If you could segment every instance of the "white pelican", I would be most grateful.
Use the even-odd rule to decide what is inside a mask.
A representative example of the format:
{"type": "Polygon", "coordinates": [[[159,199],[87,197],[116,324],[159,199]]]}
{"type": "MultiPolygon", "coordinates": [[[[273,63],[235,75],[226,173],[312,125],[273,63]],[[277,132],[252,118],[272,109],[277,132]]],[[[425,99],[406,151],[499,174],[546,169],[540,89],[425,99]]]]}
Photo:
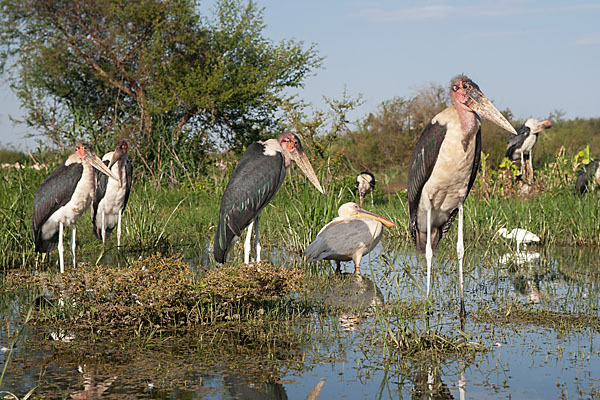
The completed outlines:
{"type": "Polygon", "coordinates": [[[339,217],[335,218],[321,229],[316,238],[304,251],[308,262],[313,262],[321,260],[335,260],[337,264],[337,271],[341,271],[341,261],[348,261],[353,260],[355,264],[355,273],[360,274],[360,262],[362,257],[373,249],[380,240],[384,225],[390,227],[396,224],[380,216],[362,209],[356,203],[350,202],[342,205],[338,211],[339,217]]]}

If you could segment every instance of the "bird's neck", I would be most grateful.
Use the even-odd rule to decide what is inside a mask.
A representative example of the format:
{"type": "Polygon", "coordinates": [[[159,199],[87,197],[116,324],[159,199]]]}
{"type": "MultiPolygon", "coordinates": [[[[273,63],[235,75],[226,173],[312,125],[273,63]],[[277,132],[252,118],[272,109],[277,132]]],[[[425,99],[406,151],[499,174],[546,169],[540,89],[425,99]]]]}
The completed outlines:
{"type": "Polygon", "coordinates": [[[455,108],[457,112],[461,126],[463,134],[463,145],[467,144],[474,138],[480,127],[480,116],[462,104],[458,105],[455,104],[455,108]]]}

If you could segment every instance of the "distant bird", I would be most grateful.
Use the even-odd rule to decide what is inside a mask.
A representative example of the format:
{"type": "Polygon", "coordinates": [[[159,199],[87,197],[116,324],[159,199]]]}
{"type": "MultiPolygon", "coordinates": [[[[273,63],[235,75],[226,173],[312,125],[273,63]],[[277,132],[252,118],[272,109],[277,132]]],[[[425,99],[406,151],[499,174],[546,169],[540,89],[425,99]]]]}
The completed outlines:
{"type": "Polygon", "coordinates": [[[361,208],[365,197],[369,192],[371,195],[371,204],[373,207],[373,193],[376,183],[374,175],[370,172],[364,171],[358,175],[356,179],[358,188],[359,196],[359,201],[361,208]]]}
{"type": "Polygon", "coordinates": [[[513,228],[510,232],[505,228],[500,228],[497,232],[497,234],[507,239],[516,241],[517,245],[517,252],[519,252],[520,245],[523,244],[536,243],[540,242],[540,238],[535,234],[524,229],[518,228],[513,228]]]}
{"type": "Polygon", "coordinates": [[[96,175],[95,168],[119,182],[119,177],[109,170],[105,164],[95,155],[87,143],[79,143],[76,147],[76,151],[44,180],[35,193],[33,201],[33,235],[36,251],[42,253],[50,252],[58,246],[60,265],[60,273],[64,271],[63,225],[72,225],[71,247],[73,268],[76,264],[75,253],[76,222],[86,210],[94,196],[96,183],[96,175]]]}
{"type": "Polygon", "coordinates": [[[287,169],[294,160],[311,182],[320,192],[324,193],[311,165],[303,150],[300,140],[294,133],[286,132],[277,139],[271,139],[251,144],[243,155],[233,173],[222,197],[218,223],[214,241],[214,257],[217,262],[224,263],[229,250],[241,235],[244,229],[249,225],[244,248],[244,261],[247,265],[250,261],[250,248],[251,232],[254,224],[255,237],[256,262],[260,262],[260,250],[258,226],[258,218],[262,210],[272,199],[284,181],[287,169]]]}
{"type": "Polygon", "coordinates": [[[376,214],[364,210],[355,203],[350,202],[342,205],[337,212],[339,216],[335,218],[321,229],[316,238],[304,251],[308,262],[313,262],[321,260],[335,260],[337,264],[337,271],[341,271],[341,261],[354,261],[356,275],[360,273],[360,262],[362,257],[373,249],[380,241],[383,230],[383,225],[390,227],[396,224],[376,214]]]}
{"type": "Polygon", "coordinates": [[[117,141],[114,151],[105,154],[102,159],[104,163],[114,174],[120,178],[120,183],[104,174],[98,174],[96,185],[96,195],[92,204],[91,213],[94,234],[97,238],[102,240],[103,244],[110,236],[116,225],[117,227],[117,246],[120,247],[121,227],[122,212],[125,208],[127,204],[132,184],[132,175],[133,169],[132,164],[127,155],[128,145],[125,139],[117,141]],[[121,182],[126,183],[121,186],[121,182]]]}
{"type": "Polygon", "coordinates": [[[424,129],[414,148],[409,164],[408,185],[408,196],[410,220],[410,230],[418,252],[426,254],[427,266],[427,296],[429,298],[431,269],[433,253],[442,237],[446,235],[457,214],[459,218],[457,248],[461,304],[460,315],[463,320],[465,315],[463,288],[463,258],[464,254],[463,235],[463,205],[474,182],[480,162],[481,146],[480,116],[488,119],[510,132],[516,133],[510,124],[485,96],[474,82],[464,75],[460,75],[451,80],[450,93],[452,105],[436,115],[424,129]]]}
{"type": "Polygon", "coordinates": [[[600,186],[600,157],[592,160],[586,165],[578,170],[577,175],[576,184],[575,182],[576,189],[579,193],[583,194],[587,192],[592,192],[596,187],[600,186]]]}
{"type": "Polygon", "coordinates": [[[508,140],[505,156],[512,161],[520,161],[521,169],[521,174],[523,174],[525,166],[524,162],[529,160],[530,172],[533,178],[533,168],[532,164],[533,154],[533,148],[537,140],[538,134],[543,131],[552,127],[552,122],[549,120],[539,121],[533,118],[529,118],[517,131],[517,133],[510,136],[508,140]]]}

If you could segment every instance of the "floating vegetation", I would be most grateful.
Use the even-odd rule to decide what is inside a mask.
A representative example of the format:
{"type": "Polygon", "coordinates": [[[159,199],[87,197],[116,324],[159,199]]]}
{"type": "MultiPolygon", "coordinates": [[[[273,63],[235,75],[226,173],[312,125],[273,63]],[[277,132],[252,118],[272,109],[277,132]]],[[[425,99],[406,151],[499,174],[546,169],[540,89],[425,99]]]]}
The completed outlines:
{"type": "Polygon", "coordinates": [[[196,274],[178,257],[164,257],[159,254],[135,262],[129,267],[122,268],[104,265],[79,264],[77,269],[69,270],[64,274],[42,274],[31,276],[23,274],[9,274],[5,282],[8,288],[25,284],[38,286],[45,292],[50,294],[43,297],[50,306],[41,308],[35,317],[39,320],[60,322],[62,327],[67,322],[76,327],[82,327],[120,329],[133,327],[139,332],[146,329],[177,329],[222,321],[241,320],[279,311],[285,307],[286,298],[290,293],[302,290],[302,271],[298,269],[289,269],[266,263],[243,265],[228,265],[215,269],[198,270],[196,274]]]}

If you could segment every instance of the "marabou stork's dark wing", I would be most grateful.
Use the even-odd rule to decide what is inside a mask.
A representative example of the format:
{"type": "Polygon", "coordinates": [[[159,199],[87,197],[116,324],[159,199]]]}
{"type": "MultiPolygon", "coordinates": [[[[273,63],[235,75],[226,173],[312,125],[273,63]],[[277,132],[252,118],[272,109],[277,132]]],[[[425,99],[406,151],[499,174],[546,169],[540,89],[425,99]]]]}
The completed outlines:
{"type": "Polygon", "coordinates": [[[517,149],[521,148],[527,136],[526,134],[522,134],[514,135],[514,134],[509,137],[506,150],[505,157],[509,158],[509,160],[514,161],[520,160],[520,158],[515,156],[515,153],[517,149]]]}
{"type": "Polygon", "coordinates": [[[128,202],[129,197],[132,184],[132,180],[133,168],[131,161],[126,155],[124,161],[125,173],[125,177],[126,193],[123,202],[123,207],[122,209],[124,210],[128,202]]]}
{"type": "Polygon", "coordinates": [[[214,254],[216,262],[225,263],[227,251],[236,237],[240,237],[242,232],[257,215],[261,210],[273,197],[281,185],[285,177],[285,170],[283,156],[278,152],[272,156],[264,155],[264,145],[257,143],[253,143],[247,149],[233,173],[222,197],[220,209],[219,220],[214,242],[214,254]]]}
{"type": "Polygon", "coordinates": [[[416,144],[410,159],[408,178],[408,197],[410,220],[410,229],[413,239],[416,240],[417,218],[417,212],[423,187],[431,175],[437,159],[441,146],[446,134],[447,127],[437,122],[435,123],[429,123],[424,129],[419,139],[416,144]]]}
{"type": "MultiPolygon", "coordinates": [[[[481,135],[481,127],[476,134],[475,151],[473,163],[473,167],[469,181],[463,204],[466,199],[475,181],[480,163],[481,153],[482,140],[481,135]]],[[[447,221],[442,225],[441,229],[441,233],[439,237],[440,240],[447,234],[458,212],[458,207],[451,212],[451,213],[447,221]]]]}
{"type": "MultiPolygon", "coordinates": [[[[55,248],[57,241],[53,236],[52,240],[43,241],[41,235],[43,225],[55,211],[69,202],[82,175],[83,167],[82,163],[74,163],[67,166],[64,164],[60,166],[47,177],[38,188],[34,196],[33,203],[33,233],[35,246],[35,250],[39,252],[49,252],[55,248]]],[[[57,230],[56,236],[59,234],[57,230]]]]}

